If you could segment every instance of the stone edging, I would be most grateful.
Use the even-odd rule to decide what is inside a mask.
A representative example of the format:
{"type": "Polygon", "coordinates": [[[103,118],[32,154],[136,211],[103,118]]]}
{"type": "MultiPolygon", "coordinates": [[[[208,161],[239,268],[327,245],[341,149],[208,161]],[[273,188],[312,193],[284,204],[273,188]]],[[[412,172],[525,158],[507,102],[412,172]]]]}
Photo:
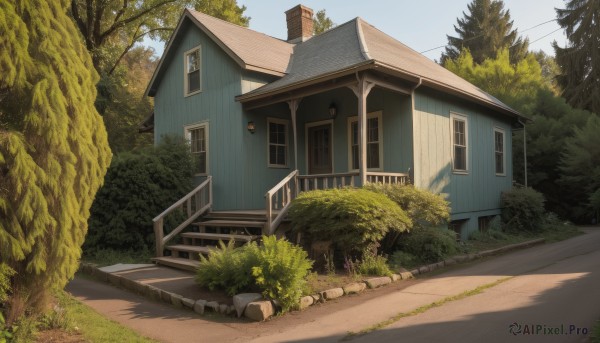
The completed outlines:
{"type": "MultiPolygon", "coordinates": [[[[242,314],[248,318],[257,321],[263,321],[274,315],[276,311],[276,304],[268,300],[264,300],[260,294],[256,293],[239,294],[233,297],[234,305],[220,304],[216,301],[198,300],[189,299],[177,294],[162,290],[156,287],[131,280],[124,277],[100,270],[96,265],[82,262],[79,268],[80,272],[87,274],[101,281],[135,292],[153,300],[166,302],[178,308],[185,308],[202,315],[208,312],[240,317],[242,314]]],[[[483,251],[475,254],[459,255],[440,262],[427,265],[408,271],[402,272],[391,276],[377,277],[366,279],[360,282],[355,282],[339,288],[329,289],[309,296],[305,296],[300,299],[299,306],[301,310],[313,305],[335,299],[347,295],[361,293],[367,288],[372,289],[384,286],[396,281],[410,279],[417,275],[426,273],[444,267],[502,253],[509,251],[528,247],[544,243],[545,239],[541,238],[521,243],[514,244],[491,250],[483,251]]]]}

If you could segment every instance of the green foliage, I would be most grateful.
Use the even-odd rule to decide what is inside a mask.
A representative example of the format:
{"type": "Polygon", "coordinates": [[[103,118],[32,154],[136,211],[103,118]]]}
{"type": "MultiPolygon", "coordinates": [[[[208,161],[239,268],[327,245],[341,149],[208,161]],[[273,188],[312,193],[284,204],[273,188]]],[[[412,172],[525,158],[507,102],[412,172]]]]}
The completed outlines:
{"type": "Polygon", "coordinates": [[[368,247],[380,241],[390,231],[402,232],[412,227],[412,222],[405,212],[395,203],[382,194],[363,189],[344,188],[343,189],[320,190],[301,193],[292,203],[289,212],[292,228],[296,232],[300,232],[311,241],[333,241],[335,245],[345,253],[362,252],[368,247]]]}
{"type": "Polygon", "coordinates": [[[563,173],[560,179],[562,184],[569,187],[572,193],[578,194],[579,202],[569,204],[573,209],[575,218],[584,218],[589,219],[593,218],[598,222],[600,210],[600,118],[593,115],[582,129],[575,128],[574,137],[567,140],[567,144],[561,159],[560,168],[563,173]]]}
{"type": "Polygon", "coordinates": [[[454,27],[457,37],[447,35],[448,44],[442,57],[442,65],[449,59],[456,59],[464,49],[468,49],[472,53],[475,63],[480,64],[486,59],[493,58],[503,49],[509,49],[512,57],[510,62],[516,64],[528,54],[528,39],[523,40],[518,34],[516,29],[512,30],[513,22],[510,17],[510,10],[504,10],[504,2],[501,0],[474,0],[467,5],[468,13],[463,12],[464,18],[457,19],[457,23],[454,27]]]}
{"type": "Polygon", "coordinates": [[[246,6],[239,7],[236,0],[194,0],[194,5],[195,9],[204,13],[241,26],[247,27],[251,18],[243,15],[243,13],[246,9],[246,6]]]}
{"type": "Polygon", "coordinates": [[[511,191],[502,193],[502,219],[506,230],[510,232],[538,232],[543,230],[544,224],[544,198],[542,194],[530,188],[514,188],[511,191]]]}
{"type": "Polygon", "coordinates": [[[336,24],[327,16],[325,8],[321,10],[317,11],[313,19],[313,33],[314,35],[318,35],[336,26],[336,24]]]}
{"type": "Polygon", "coordinates": [[[111,156],[104,125],[94,106],[98,76],[93,69],[92,61],[71,19],[67,15],[67,1],[18,0],[20,1],[0,1],[0,29],[3,33],[0,45],[0,259],[17,273],[10,280],[12,290],[6,320],[10,325],[29,308],[44,308],[47,292],[55,287],[62,288],[76,271],[83,241],[86,233],[90,206],[106,172],[111,156]],[[24,306],[11,306],[18,303],[24,306]]]}
{"type": "Polygon", "coordinates": [[[600,38],[600,23],[598,19],[600,12],[600,2],[596,0],[567,0],[565,9],[556,9],[558,24],[564,29],[569,42],[566,47],[562,48],[555,41],[553,45],[556,56],[556,61],[560,67],[561,73],[557,79],[563,90],[563,95],[569,104],[575,107],[588,110],[600,115],[600,85],[598,81],[600,77],[600,56],[598,52],[598,42],[600,38]]]}
{"type": "Polygon", "coordinates": [[[252,274],[255,279],[256,284],[262,289],[263,296],[267,298],[277,300],[285,313],[297,304],[301,296],[306,283],[306,278],[312,265],[307,254],[302,248],[291,243],[283,239],[279,240],[274,236],[265,236],[262,241],[262,245],[258,247],[249,246],[249,250],[255,254],[257,264],[252,267],[252,274]]]}
{"type": "Polygon", "coordinates": [[[299,247],[282,239],[278,241],[275,236],[264,236],[260,246],[254,242],[245,245],[240,248],[235,249],[231,243],[227,245],[220,243],[220,247],[211,251],[207,259],[202,256],[195,280],[201,285],[210,289],[223,289],[230,295],[234,295],[242,291],[260,289],[266,298],[276,300],[282,307],[283,311],[287,311],[296,305],[306,286],[306,279],[309,273],[312,263],[307,257],[307,253],[299,247]]]}
{"type": "Polygon", "coordinates": [[[419,230],[416,230],[405,235],[399,240],[399,249],[415,256],[420,260],[427,263],[442,261],[445,257],[456,254],[460,249],[456,240],[456,233],[450,230],[442,228],[425,227],[419,230]]]}
{"type": "MultiPolygon", "coordinates": [[[[150,148],[134,153],[124,153],[115,157],[105,179],[105,184],[98,193],[91,210],[91,216],[89,222],[90,228],[84,248],[89,254],[98,249],[133,250],[151,250],[154,246],[153,217],[164,210],[191,190],[193,161],[187,144],[181,139],[166,137],[160,145],[155,148],[150,148]]],[[[167,228],[175,228],[175,223],[165,223],[167,228]]]]}
{"type": "Polygon", "coordinates": [[[438,226],[447,223],[450,218],[450,209],[449,204],[441,195],[437,195],[427,190],[417,188],[412,185],[384,184],[379,183],[375,184],[371,183],[364,186],[366,189],[383,194],[396,203],[404,210],[413,223],[413,228],[418,229],[427,226],[438,226]]]}
{"type": "Polygon", "coordinates": [[[387,263],[387,259],[383,256],[370,253],[364,253],[363,257],[358,266],[358,273],[362,275],[385,276],[390,276],[393,274],[389,267],[387,263]]]}
{"type": "Polygon", "coordinates": [[[413,254],[400,250],[396,250],[391,256],[389,260],[389,264],[395,269],[401,268],[410,269],[423,263],[418,257],[413,254]]]}

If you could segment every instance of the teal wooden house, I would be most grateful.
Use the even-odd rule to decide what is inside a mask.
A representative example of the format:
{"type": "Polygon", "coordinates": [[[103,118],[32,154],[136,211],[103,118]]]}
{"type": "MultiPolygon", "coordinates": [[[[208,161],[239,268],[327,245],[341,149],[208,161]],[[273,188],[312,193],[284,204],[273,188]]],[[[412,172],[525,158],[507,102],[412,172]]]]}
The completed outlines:
{"type": "Polygon", "coordinates": [[[167,264],[195,265],[194,256],[206,252],[205,241],[224,239],[248,240],[261,233],[272,234],[283,219],[290,200],[302,191],[352,185],[359,186],[367,182],[406,183],[446,195],[451,205],[452,225],[464,238],[500,212],[500,194],[512,186],[512,129],[522,127],[524,118],[508,106],[359,18],[354,19],[317,36],[312,37],[312,10],[300,5],[286,12],[289,39],[285,41],[190,10],[185,10],[147,89],[147,95],[155,99],[154,117],[146,122],[145,130],[153,130],[156,143],[165,135],[183,135],[190,141],[191,151],[196,157],[197,188],[156,218],[157,254],[167,264]],[[187,220],[164,236],[164,217],[181,208],[187,215],[187,220]],[[183,236],[183,244],[165,245],[177,235],[183,236]],[[200,227],[196,232],[181,232],[194,223],[200,227]],[[169,258],[162,255],[171,250],[169,258]]]}

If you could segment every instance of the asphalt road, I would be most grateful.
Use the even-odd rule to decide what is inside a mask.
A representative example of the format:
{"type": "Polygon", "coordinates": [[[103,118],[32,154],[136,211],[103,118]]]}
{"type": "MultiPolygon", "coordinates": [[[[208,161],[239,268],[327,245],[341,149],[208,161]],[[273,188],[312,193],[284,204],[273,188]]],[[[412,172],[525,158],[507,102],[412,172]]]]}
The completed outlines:
{"type": "Polygon", "coordinates": [[[600,229],[588,229],[588,233],[559,243],[547,244],[456,267],[437,275],[406,282],[402,281],[381,289],[368,291],[358,296],[343,297],[323,305],[314,306],[302,312],[296,312],[262,323],[252,323],[214,315],[201,317],[189,311],[175,309],[161,303],[156,303],[108,285],[81,279],[74,280],[67,288],[74,296],[106,316],[143,334],[161,341],[171,342],[336,342],[344,339],[353,342],[517,342],[521,341],[558,342],[586,342],[590,335],[583,332],[589,330],[600,316],[600,229]],[[358,332],[402,313],[499,281],[506,280],[480,293],[458,300],[449,302],[420,314],[403,318],[386,327],[361,336],[348,336],[348,332],[358,332]]]}

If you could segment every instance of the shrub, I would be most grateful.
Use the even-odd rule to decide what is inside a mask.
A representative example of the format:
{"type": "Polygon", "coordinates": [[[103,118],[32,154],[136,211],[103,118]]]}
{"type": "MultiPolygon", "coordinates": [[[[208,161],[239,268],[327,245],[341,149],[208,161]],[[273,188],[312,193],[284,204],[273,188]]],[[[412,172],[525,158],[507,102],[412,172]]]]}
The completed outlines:
{"type": "Polygon", "coordinates": [[[365,253],[362,260],[359,264],[358,268],[358,272],[362,275],[386,276],[390,276],[393,274],[389,267],[387,263],[387,259],[383,256],[370,253],[365,253]]]}
{"type": "Polygon", "coordinates": [[[401,250],[397,250],[392,254],[390,258],[389,263],[394,269],[403,268],[408,269],[418,265],[422,262],[418,257],[410,253],[401,250]]]}
{"type": "Polygon", "coordinates": [[[153,218],[188,192],[192,186],[192,158],[187,144],[181,139],[165,137],[159,146],[132,153],[124,153],[114,158],[106,176],[104,185],[98,193],[92,206],[88,233],[83,250],[88,254],[97,249],[132,250],[154,249],[153,218]]]}
{"type": "Polygon", "coordinates": [[[408,215],[412,221],[414,228],[421,228],[427,226],[438,226],[448,222],[450,217],[450,209],[449,204],[442,196],[434,194],[426,190],[417,188],[412,185],[386,184],[376,183],[377,184],[369,183],[363,187],[369,190],[384,194],[393,201],[397,203],[408,215]]]}
{"type": "Polygon", "coordinates": [[[382,194],[363,189],[344,188],[343,189],[320,190],[301,193],[292,203],[289,213],[293,231],[302,233],[311,241],[333,241],[336,246],[345,253],[364,251],[366,248],[379,241],[390,231],[403,232],[412,226],[411,221],[403,210],[395,203],[382,194]]]}
{"type": "Polygon", "coordinates": [[[307,257],[307,253],[299,247],[283,239],[279,240],[274,236],[267,237],[263,236],[262,245],[252,242],[234,250],[233,244],[225,245],[220,242],[220,247],[212,251],[207,258],[202,257],[196,276],[196,280],[199,284],[212,290],[218,288],[225,289],[230,296],[243,291],[260,289],[264,297],[278,301],[284,312],[296,305],[306,287],[306,278],[313,263],[307,257]]]}
{"type": "Polygon", "coordinates": [[[400,250],[404,251],[416,256],[424,262],[429,263],[440,261],[446,257],[455,254],[459,251],[459,247],[456,241],[456,233],[448,229],[426,227],[411,232],[400,239],[399,244],[400,250]]]}
{"type": "Polygon", "coordinates": [[[510,191],[502,194],[502,220],[507,231],[516,232],[528,231],[529,232],[538,232],[543,230],[544,218],[544,198],[542,194],[530,188],[514,188],[510,191]]]}

